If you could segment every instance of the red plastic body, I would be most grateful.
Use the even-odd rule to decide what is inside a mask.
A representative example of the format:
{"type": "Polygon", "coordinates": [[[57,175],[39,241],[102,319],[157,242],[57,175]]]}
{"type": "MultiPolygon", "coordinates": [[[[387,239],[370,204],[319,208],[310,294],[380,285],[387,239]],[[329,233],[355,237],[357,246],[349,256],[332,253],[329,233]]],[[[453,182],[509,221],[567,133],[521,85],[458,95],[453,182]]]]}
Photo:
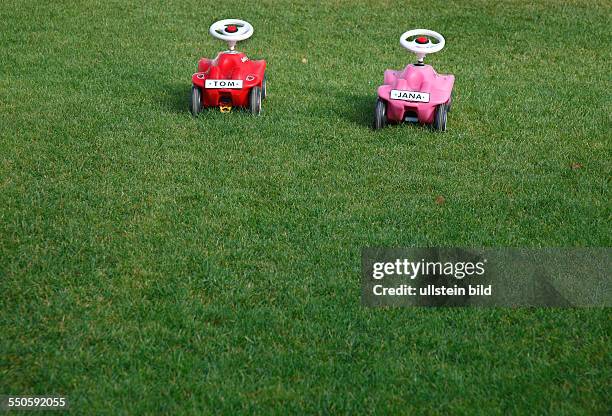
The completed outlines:
{"type": "Polygon", "coordinates": [[[252,61],[243,53],[231,51],[226,51],[218,54],[216,58],[212,60],[204,58],[200,59],[198,63],[198,72],[194,73],[192,77],[192,81],[193,85],[201,89],[202,105],[205,107],[214,107],[222,105],[229,105],[239,107],[248,107],[249,91],[256,86],[262,87],[266,65],[266,60],[258,60],[252,61]],[[214,80],[242,80],[242,88],[238,89],[234,88],[205,88],[205,82],[207,79],[214,80]]]}

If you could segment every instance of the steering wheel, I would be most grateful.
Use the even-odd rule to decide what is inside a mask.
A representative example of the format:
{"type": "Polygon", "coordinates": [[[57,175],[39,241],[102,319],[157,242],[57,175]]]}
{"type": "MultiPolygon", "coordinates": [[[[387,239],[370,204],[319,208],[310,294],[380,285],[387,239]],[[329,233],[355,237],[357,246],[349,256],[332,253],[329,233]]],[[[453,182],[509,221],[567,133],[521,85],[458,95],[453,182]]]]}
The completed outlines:
{"type": "Polygon", "coordinates": [[[251,24],[245,21],[237,19],[226,19],[215,22],[211,25],[209,31],[212,36],[221,40],[227,41],[229,46],[230,50],[234,50],[236,42],[245,40],[252,36],[254,30],[251,24]]]}
{"type": "Polygon", "coordinates": [[[417,55],[419,63],[423,62],[424,57],[428,54],[434,53],[442,50],[445,45],[445,40],[443,36],[435,31],[424,29],[415,29],[403,33],[400,38],[400,43],[403,47],[417,55]],[[432,39],[438,42],[433,44],[432,39]],[[412,40],[407,40],[410,38],[415,38],[412,40]]]}

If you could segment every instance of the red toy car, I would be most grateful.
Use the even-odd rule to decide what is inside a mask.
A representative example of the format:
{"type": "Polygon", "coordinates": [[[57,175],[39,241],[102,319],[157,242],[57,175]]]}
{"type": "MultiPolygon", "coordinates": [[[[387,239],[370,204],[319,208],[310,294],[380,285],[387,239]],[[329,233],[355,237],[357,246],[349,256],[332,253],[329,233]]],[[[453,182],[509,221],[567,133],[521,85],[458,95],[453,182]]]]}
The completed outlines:
{"type": "Polygon", "coordinates": [[[238,41],[248,39],[253,33],[253,26],[246,21],[235,19],[226,19],[213,23],[210,28],[210,34],[214,37],[228,42],[229,50],[219,53],[214,60],[203,58],[199,60],[197,71],[192,77],[192,84],[190,103],[191,113],[196,117],[204,107],[219,107],[221,112],[230,112],[233,107],[240,107],[247,108],[253,114],[258,116],[261,112],[261,103],[266,95],[266,79],[265,75],[266,61],[262,60],[251,61],[245,54],[235,50],[235,46],[238,41]]]}

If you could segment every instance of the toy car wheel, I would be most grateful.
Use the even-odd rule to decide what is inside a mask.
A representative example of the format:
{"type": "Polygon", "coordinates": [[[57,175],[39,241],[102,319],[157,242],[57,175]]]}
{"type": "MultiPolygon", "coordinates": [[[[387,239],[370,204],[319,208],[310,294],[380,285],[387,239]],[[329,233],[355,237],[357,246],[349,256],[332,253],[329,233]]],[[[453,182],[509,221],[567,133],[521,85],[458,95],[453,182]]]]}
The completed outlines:
{"type": "Polygon", "coordinates": [[[386,108],[387,106],[385,101],[379,98],[377,101],[375,108],[375,114],[374,123],[373,127],[375,130],[380,129],[385,127],[387,123],[386,108]]]}
{"type": "Polygon", "coordinates": [[[433,129],[440,131],[446,131],[447,117],[447,109],[446,104],[441,104],[436,107],[434,118],[433,129]]]}
{"type": "Polygon", "coordinates": [[[254,115],[260,115],[261,111],[262,89],[258,86],[251,88],[249,95],[249,108],[250,112],[254,115]]]}
{"type": "Polygon", "coordinates": [[[261,91],[262,100],[266,98],[267,94],[267,79],[265,73],[264,74],[264,75],[262,83],[262,93],[261,91]]]}
{"type": "Polygon", "coordinates": [[[190,110],[193,116],[197,118],[198,115],[202,110],[201,96],[201,92],[199,88],[194,86],[193,85],[191,90],[190,105],[190,110]]]}
{"type": "Polygon", "coordinates": [[[451,94],[447,103],[446,102],[447,112],[448,114],[451,111],[453,99],[453,94],[451,91],[451,94]]]}

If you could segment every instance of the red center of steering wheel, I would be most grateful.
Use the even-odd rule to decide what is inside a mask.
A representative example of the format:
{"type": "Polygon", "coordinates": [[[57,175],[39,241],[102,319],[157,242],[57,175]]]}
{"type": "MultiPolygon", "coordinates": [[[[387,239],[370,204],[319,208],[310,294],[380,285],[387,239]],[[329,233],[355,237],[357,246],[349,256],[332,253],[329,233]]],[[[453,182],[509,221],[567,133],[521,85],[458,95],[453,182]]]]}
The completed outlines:
{"type": "Polygon", "coordinates": [[[229,33],[234,33],[238,31],[238,28],[234,25],[228,25],[227,27],[226,25],[225,31],[229,33]]]}
{"type": "Polygon", "coordinates": [[[425,44],[429,42],[429,39],[426,37],[422,36],[415,39],[415,42],[419,44],[425,44]]]}

